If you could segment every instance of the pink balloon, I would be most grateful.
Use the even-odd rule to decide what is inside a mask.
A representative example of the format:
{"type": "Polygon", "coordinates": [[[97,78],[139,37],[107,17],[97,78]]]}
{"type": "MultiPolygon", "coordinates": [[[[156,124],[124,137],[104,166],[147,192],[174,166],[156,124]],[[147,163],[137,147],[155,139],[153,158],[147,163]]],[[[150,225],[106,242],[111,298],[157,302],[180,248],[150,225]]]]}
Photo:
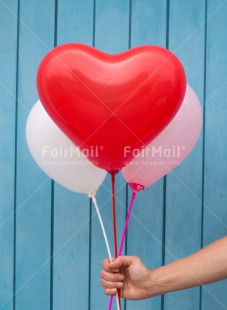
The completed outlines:
{"type": "MultiPolygon", "coordinates": [[[[126,166],[121,170],[126,181],[140,184],[147,187],[153,184],[176,167],[189,155],[196,143],[199,137],[202,125],[202,110],[197,96],[191,87],[187,85],[185,97],[183,102],[179,110],[176,115],[167,127],[145,148],[140,153],[140,150],[133,150],[134,159],[126,166]]],[[[124,152],[131,152],[130,148],[126,147],[124,152]]]]}

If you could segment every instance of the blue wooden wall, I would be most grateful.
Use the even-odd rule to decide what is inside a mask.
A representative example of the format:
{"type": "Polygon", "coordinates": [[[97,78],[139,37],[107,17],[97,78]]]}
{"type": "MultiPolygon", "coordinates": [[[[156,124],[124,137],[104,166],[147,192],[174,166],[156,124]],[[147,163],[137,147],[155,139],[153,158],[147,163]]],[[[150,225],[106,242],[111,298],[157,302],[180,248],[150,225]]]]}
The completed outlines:
{"type": "MultiPolygon", "coordinates": [[[[227,0],[221,0],[0,0],[0,310],[44,310],[107,309],[108,300],[99,284],[100,261],[107,256],[97,217],[89,199],[82,195],[75,194],[53,183],[36,165],[29,154],[25,139],[25,125],[28,114],[37,99],[37,94],[35,81],[37,68],[43,56],[56,45],[66,42],[83,42],[108,52],[119,52],[134,46],[145,44],[155,44],[167,47],[180,58],[186,70],[188,82],[198,94],[204,113],[203,131],[196,147],[188,159],[175,171],[138,196],[130,225],[125,251],[130,255],[139,255],[149,268],[153,268],[190,254],[227,233],[227,47],[226,27],[227,17],[227,0]]],[[[143,309],[166,310],[217,310],[227,309],[227,280],[211,285],[168,294],[148,300],[135,302],[128,301],[124,303],[125,310],[143,309]]],[[[110,200],[110,183],[107,179],[97,195],[112,247],[110,200]]],[[[117,203],[119,232],[123,226],[129,194],[122,177],[118,175],[117,186],[117,203]]]]}

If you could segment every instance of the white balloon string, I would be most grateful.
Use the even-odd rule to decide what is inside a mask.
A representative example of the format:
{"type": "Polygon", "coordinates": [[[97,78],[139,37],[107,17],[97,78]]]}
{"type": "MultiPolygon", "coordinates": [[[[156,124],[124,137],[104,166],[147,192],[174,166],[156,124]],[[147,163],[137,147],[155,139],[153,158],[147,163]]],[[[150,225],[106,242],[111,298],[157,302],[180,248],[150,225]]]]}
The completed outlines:
{"type": "MultiPolygon", "coordinates": [[[[109,244],[105,229],[100,212],[97,204],[96,197],[94,196],[93,195],[92,200],[95,206],[98,217],[102,231],[106,246],[108,254],[108,256],[111,263],[113,261],[111,253],[109,244]]],[[[119,298],[116,298],[117,304],[117,309],[120,310],[119,298]]],[[[117,291],[117,295],[118,297],[118,293],[117,291]]]]}
{"type": "Polygon", "coordinates": [[[102,231],[104,238],[108,254],[110,260],[112,263],[112,258],[109,244],[105,229],[102,219],[97,203],[95,196],[93,196],[92,199],[95,206],[96,210],[99,220],[102,231]]]}

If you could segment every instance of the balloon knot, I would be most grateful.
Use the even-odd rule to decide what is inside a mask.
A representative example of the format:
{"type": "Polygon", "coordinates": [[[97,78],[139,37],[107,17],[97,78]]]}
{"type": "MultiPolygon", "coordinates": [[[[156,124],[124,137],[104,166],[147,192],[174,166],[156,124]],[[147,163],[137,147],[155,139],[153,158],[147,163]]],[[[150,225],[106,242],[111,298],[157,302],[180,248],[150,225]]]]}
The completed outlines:
{"type": "Polygon", "coordinates": [[[145,187],[143,185],[136,183],[130,182],[129,184],[133,192],[137,194],[140,190],[144,190],[145,187]]]}
{"type": "Polygon", "coordinates": [[[107,171],[111,176],[115,176],[120,170],[107,170],[107,171]]]}
{"type": "Polygon", "coordinates": [[[96,191],[92,191],[88,193],[88,197],[91,198],[95,196],[96,195],[96,191]]]}

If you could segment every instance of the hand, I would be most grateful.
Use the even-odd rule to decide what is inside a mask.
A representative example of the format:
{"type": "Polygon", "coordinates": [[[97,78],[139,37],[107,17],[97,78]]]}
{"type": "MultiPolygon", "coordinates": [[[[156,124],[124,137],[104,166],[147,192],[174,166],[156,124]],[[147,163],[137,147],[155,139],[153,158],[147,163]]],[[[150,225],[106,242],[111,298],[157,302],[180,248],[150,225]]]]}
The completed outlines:
{"type": "Polygon", "coordinates": [[[150,292],[152,281],[152,271],[148,269],[141,261],[138,257],[128,256],[122,256],[117,258],[114,262],[110,263],[110,260],[108,259],[103,260],[102,265],[104,269],[100,272],[101,278],[100,284],[105,288],[105,294],[110,295],[116,295],[117,289],[121,289],[121,297],[126,299],[137,300],[143,299],[151,297],[150,292]]]}

